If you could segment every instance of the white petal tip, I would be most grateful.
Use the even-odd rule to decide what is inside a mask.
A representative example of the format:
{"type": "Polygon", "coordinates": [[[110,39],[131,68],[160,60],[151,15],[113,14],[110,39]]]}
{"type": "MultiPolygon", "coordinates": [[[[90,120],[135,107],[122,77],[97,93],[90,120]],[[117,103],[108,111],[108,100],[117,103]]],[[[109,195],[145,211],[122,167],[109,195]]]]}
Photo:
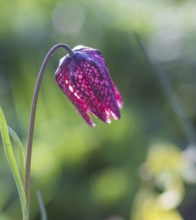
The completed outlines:
{"type": "Polygon", "coordinates": [[[123,102],[119,102],[118,100],[117,104],[120,109],[122,109],[123,105],[123,102]]]}
{"type": "Polygon", "coordinates": [[[96,125],[97,124],[93,123],[92,122],[91,127],[96,127],[96,125]]]}
{"type": "Polygon", "coordinates": [[[110,119],[106,119],[106,123],[109,124],[111,123],[111,120],[110,119]]]}

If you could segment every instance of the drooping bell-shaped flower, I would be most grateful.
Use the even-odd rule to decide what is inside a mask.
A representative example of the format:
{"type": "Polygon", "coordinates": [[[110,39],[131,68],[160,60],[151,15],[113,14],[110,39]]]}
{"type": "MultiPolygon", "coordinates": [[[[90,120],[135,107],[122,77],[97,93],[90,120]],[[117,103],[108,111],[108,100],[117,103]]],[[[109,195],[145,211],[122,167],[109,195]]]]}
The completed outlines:
{"type": "Polygon", "coordinates": [[[87,114],[89,113],[97,117],[106,123],[110,123],[110,118],[112,117],[116,120],[120,118],[120,108],[122,108],[122,100],[119,92],[117,88],[111,78],[103,57],[100,51],[88,47],[82,46],[78,46],[73,49],[73,53],[65,56],[61,59],[57,71],[56,69],[55,77],[58,84],[62,90],[70,100],[85,120],[90,126],[96,126],[87,114]]]}

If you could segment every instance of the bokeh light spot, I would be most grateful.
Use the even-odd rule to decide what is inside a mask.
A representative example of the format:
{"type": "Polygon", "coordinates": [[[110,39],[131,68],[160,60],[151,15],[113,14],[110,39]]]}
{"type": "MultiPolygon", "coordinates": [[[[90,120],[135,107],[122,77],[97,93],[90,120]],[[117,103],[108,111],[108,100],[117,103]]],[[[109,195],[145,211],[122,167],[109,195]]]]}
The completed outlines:
{"type": "Polygon", "coordinates": [[[97,176],[96,176],[92,182],[92,195],[95,201],[96,201],[103,204],[110,204],[114,203],[120,199],[125,193],[127,188],[127,177],[123,170],[119,169],[111,168],[105,170],[97,176]]]}
{"type": "Polygon", "coordinates": [[[56,29],[61,32],[66,34],[70,34],[78,32],[82,27],[85,21],[85,14],[83,8],[78,4],[68,3],[62,2],[58,4],[54,10],[52,20],[53,18],[53,23],[56,29]]]}
{"type": "Polygon", "coordinates": [[[183,48],[182,40],[182,36],[177,31],[169,29],[163,28],[153,34],[151,39],[149,43],[149,48],[150,52],[154,59],[165,62],[172,61],[176,59],[181,55],[183,48]]]}

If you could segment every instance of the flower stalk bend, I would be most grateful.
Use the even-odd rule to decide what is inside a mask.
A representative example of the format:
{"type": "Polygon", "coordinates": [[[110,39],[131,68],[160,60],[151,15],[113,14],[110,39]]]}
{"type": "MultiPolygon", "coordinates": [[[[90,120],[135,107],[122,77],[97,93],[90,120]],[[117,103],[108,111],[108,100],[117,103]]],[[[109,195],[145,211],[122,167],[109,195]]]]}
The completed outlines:
{"type": "Polygon", "coordinates": [[[28,133],[27,144],[26,161],[25,180],[25,193],[28,206],[29,209],[30,205],[30,176],[31,162],[32,148],[34,129],[35,120],[36,108],[37,104],[38,96],[40,89],[41,83],[43,76],[45,70],[48,62],[53,53],[59,48],[64,48],[69,54],[71,57],[74,53],[70,47],[69,47],[65,44],[57,44],[51,48],[47,54],[43,62],[38,75],[35,87],[32,101],[30,117],[28,133]]]}

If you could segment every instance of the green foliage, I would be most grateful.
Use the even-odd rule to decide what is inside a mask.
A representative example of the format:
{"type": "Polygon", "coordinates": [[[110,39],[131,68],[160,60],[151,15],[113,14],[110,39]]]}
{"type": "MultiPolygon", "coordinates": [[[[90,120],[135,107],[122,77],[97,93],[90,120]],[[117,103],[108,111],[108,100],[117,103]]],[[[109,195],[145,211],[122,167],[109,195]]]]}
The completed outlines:
{"type": "Polygon", "coordinates": [[[28,209],[25,194],[23,178],[24,176],[24,158],[23,149],[20,141],[16,134],[10,129],[9,130],[11,131],[10,133],[15,141],[19,150],[20,154],[21,166],[21,172],[20,174],[19,168],[16,161],[15,156],[13,152],[13,148],[10,139],[7,124],[2,110],[0,106],[0,129],[4,147],[5,154],[14,178],[17,188],[20,199],[22,212],[23,220],[28,220],[28,209]]]}

